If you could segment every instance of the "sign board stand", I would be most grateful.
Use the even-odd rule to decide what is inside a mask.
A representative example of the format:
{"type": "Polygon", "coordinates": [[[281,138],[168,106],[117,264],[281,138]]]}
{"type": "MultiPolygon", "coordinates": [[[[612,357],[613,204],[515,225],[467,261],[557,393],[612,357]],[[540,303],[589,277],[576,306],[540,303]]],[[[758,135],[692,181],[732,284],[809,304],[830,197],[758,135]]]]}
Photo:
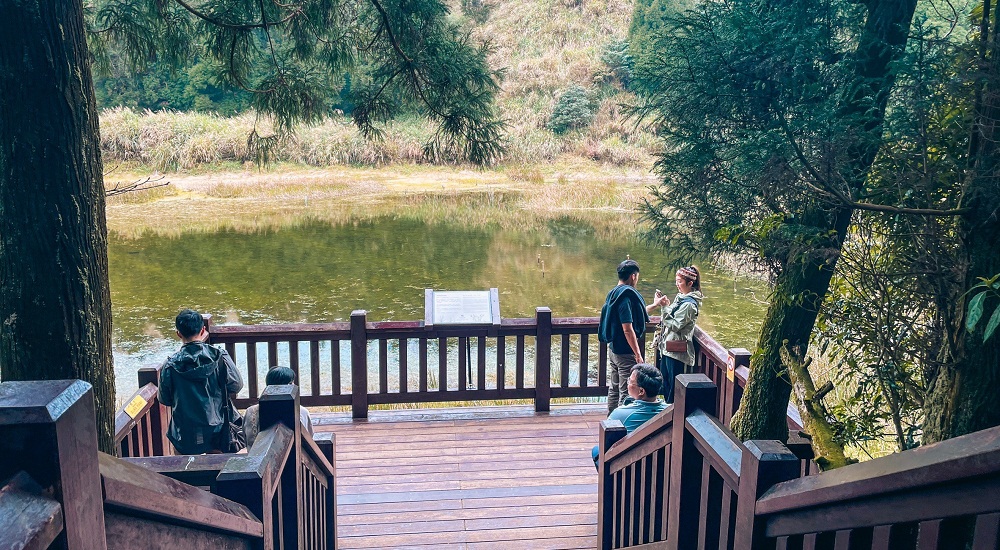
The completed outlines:
{"type": "MultiPolygon", "coordinates": [[[[427,331],[442,327],[486,327],[488,335],[497,335],[501,321],[499,306],[498,288],[492,288],[487,291],[442,291],[431,289],[425,289],[425,313],[424,326],[427,331]]],[[[471,362],[471,339],[466,339],[466,349],[458,351],[466,354],[468,389],[474,389],[471,362]]]]}

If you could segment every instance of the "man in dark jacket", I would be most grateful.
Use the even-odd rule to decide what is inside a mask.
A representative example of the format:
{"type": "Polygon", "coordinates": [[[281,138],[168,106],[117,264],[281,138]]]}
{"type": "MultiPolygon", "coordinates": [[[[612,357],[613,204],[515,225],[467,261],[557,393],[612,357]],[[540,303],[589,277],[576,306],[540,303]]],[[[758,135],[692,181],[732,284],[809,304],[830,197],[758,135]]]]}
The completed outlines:
{"type": "Polygon", "coordinates": [[[666,297],[657,295],[653,303],[647,306],[642,296],[635,288],[639,278],[639,264],[633,260],[629,259],[619,263],[617,270],[619,282],[607,295],[600,322],[599,332],[610,337],[606,340],[609,345],[608,394],[608,409],[610,415],[628,396],[627,385],[633,366],[645,362],[644,354],[639,344],[639,339],[643,334],[649,318],[648,314],[655,307],[664,305],[666,297]]]}
{"type": "Polygon", "coordinates": [[[158,396],[161,403],[173,409],[167,432],[168,437],[179,454],[197,454],[223,451],[223,437],[229,438],[228,429],[224,417],[223,407],[230,394],[238,393],[243,387],[242,378],[231,358],[226,351],[207,344],[208,332],[202,317],[197,311],[186,309],[177,314],[175,322],[177,333],[182,342],[182,348],[168,359],[161,370],[158,396]],[[225,376],[225,393],[218,376],[225,376]]]}

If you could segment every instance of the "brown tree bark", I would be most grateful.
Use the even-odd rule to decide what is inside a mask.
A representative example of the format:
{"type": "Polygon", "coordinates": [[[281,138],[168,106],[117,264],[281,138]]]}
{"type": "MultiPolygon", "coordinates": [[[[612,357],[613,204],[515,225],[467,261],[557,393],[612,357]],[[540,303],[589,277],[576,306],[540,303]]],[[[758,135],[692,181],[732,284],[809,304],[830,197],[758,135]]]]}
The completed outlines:
{"type": "MultiPolygon", "coordinates": [[[[981,321],[973,332],[965,330],[965,315],[972,293],[956,299],[954,306],[958,311],[947,313],[952,322],[946,335],[939,365],[927,373],[927,392],[924,403],[923,443],[930,443],[1000,425],[1000,334],[995,334],[989,341],[983,342],[986,320],[981,321]]],[[[964,203],[971,210],[962,217],[960,224],[965,255],[964,287],[957,290],[962,293],[979,282],[978,277],[988,278],[1000,272],[1000,150],[996,141],[1000,124],[1000,40],[994,15],[994,25],[982,25],[980,61],[985,74],[976,91],[976,120],[970,138],[970,170],[964,203]]],[[[989,6],[985,6],[984,15],[988,23],[989,6]]],[[[988,308],[984,316],[988,319],[993,310],[988,308]]]]}
{"type": "Polygon", "coordinates": [[[111,341],[111,308],[108,282],[107,237],[98,119],[85,34],[82,0],[5,0],[0,3],[0,34],[5,42],[0,51],[0,376],[3,380],[82,379],[94,385],[100,449],[110,453],[113,445],[114,383],[111,341]]]}
{"type": "MultiPolygon", "coordinates": [[[[785,340],[792,346],[798,346],[805,354],[820,305],[828,292],[837,256],[850,223],[852,209],[845,207],[825,215],[813,213],[809,225],[819,235],[829,232],[832,241],[824,254],[788,262],[779,276],[775,294],[764,321],[756,352],[751,361],[750,373],[740,407],[733,419],[732,429],[740,439],[788,439],[785,415],[791,387],[782,370],[780,351],[785,340]]],[[[838,115],[857,121],[856,135],[851,136],[853,145],[848,149],[848,161],[842,172],[850,194],[854,195],[862,188],[881,144],[881,133],[888,96],[895,82],[891,64],[904,49],[916,4],[915,0],[873,0],[866,3],[868,10],[866,21],[853,56],[854,78],[851,86],[843,91],[838,115]]]]}

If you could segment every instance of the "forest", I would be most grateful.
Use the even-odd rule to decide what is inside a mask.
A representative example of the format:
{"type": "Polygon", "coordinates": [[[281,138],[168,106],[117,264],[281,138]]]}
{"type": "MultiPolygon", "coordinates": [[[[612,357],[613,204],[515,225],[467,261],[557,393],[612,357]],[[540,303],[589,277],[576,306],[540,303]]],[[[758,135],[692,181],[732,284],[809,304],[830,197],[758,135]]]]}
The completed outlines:
{"type": "MultiPolygon", "coordinates": [[[[0,28],[10,40],[1,50],[0,109],[0,314],[0,379],[81,378],[95,384],[104,449],[109,446],[112,395],[104,170],[116,153],[107,147],[101,108],[254,114],[241,156],[256,161],[279,157],[284,138],[303,126],[348,116],[362,137],[377,141],[398,118],[420,119],[420,152],[412,162],[489,166],[546,160],[542,147],[515,155],[525,135],[546,143],[624,143],[653,157],[658,182],[637,209],[649,240],[683,263],[708,257],[750,263],[773,287],[751,363],[751,377],[732,429],[742,439],[785,439],[785,404],[797,402],[824,468],[1000,425],[1000,253],[1000,182],[995,131],[1000,120],[1000,24],[995,3],[900,0],[823,0],[779,5],[763,0],[676,2],[638,0],[634,6],[573,0],[544,3],[559,13],[625,13],[626,25],[585,49],[590,70],[511,94],[511,71],[523,82],[548,68],[503,65],[482,31],[506,12],[499,1],[421,2],[298,0],[292,2],[77,0],[41,11],[15,3],[0,4],[0,28]],[[593,133],[594,117],[611,111],[620,135],[593,133]]],[[[566,44],[571,38],[548,29],[540,40],[566,44]]]]}

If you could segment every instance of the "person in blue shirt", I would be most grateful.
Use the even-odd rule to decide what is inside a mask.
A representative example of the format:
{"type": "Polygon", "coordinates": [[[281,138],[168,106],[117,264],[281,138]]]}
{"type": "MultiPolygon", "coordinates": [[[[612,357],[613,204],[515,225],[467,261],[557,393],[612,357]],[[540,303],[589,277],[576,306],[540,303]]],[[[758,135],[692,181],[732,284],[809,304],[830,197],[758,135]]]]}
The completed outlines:
{"type": "MultiPolygon", "coordinates": [[[[632,368],[627,385],[628,397],[623,405],[612,411],[608,419],[621,421],[629,434],[666,408],[666,404],[659,397],[663,379],[659,369],[652,365],[644,363],[639,363],[632,368]]],[[[599,447],[595,446],[592,451],[592,457],[596,467],[599,459],[599,447]]]]}

